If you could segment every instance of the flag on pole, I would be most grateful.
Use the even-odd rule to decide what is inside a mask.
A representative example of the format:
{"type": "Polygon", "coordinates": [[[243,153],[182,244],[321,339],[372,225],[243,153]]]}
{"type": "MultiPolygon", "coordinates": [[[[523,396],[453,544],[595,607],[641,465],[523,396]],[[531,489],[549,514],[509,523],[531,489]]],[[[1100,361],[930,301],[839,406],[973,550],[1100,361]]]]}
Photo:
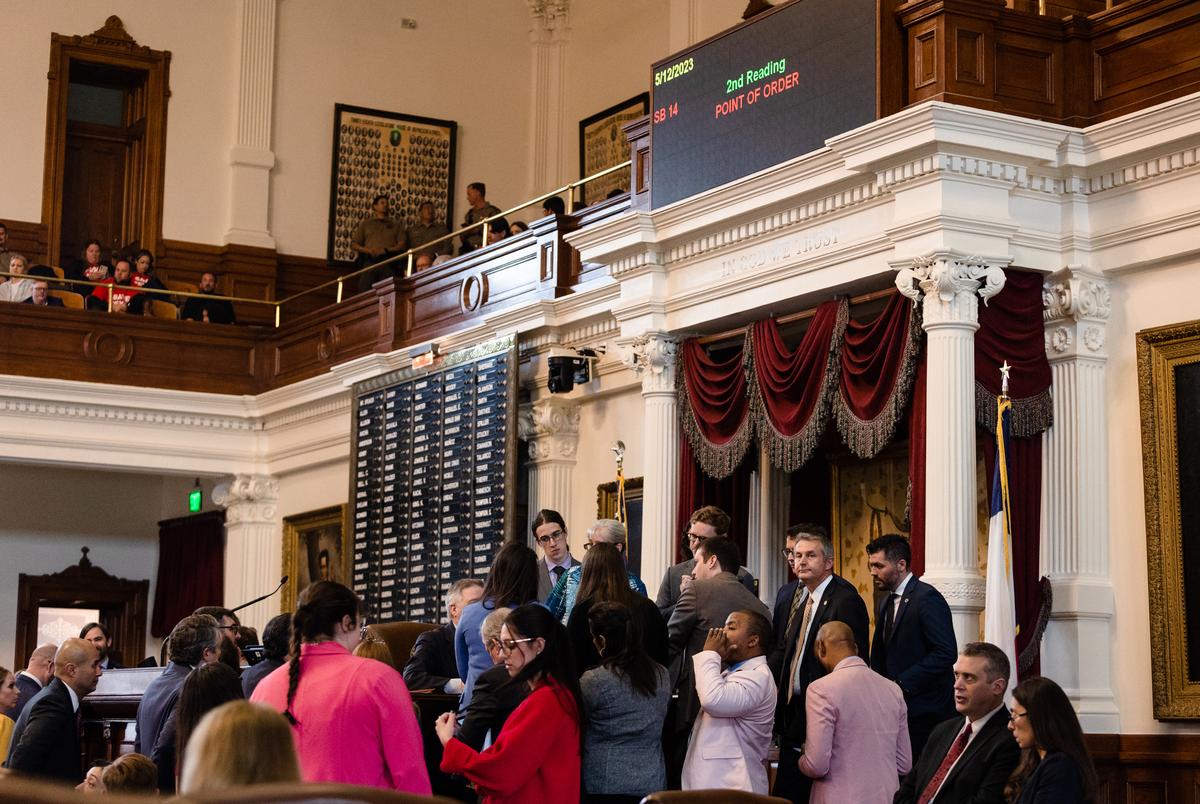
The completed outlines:
{"type": "Polygon", "coordinates": [[[1016,622],[1011,540],[1009,487],[1006,454],[1006,447],[1011,401],[1005,393],[998,397],[996,433],[996,457],[990,501],[990,514],[986,586],[984,639],[1002,649],[1008,657],[1010,663],[1009,692],[1017,684],[1016,639],[1018,627],[1016,622]]]}

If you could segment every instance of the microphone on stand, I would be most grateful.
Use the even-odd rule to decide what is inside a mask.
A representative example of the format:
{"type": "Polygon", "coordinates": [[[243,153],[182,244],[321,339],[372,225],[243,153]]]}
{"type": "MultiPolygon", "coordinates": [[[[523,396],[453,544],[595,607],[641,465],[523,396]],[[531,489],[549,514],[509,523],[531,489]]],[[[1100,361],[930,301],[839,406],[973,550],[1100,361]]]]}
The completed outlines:
{"type": "Polygon", "coordinates": [[[231,611],[236,612],[240,610],[262,601],[270,597],[280,590],[285,583],[289,580],[289,576],[285,575],[281,579],[278,586],[270,592],[231,609],[231,611]]]}

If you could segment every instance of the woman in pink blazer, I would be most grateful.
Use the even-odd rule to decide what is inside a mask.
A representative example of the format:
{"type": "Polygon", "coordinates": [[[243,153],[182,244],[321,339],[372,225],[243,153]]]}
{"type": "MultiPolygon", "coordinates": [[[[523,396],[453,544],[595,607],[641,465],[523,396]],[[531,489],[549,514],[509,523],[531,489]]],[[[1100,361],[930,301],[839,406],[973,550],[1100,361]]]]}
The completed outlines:
{"type": "Polygon", "coordinates": [[[268,704],[284,714],[291,724],[303,780],[346,783],[392,789],[428,795],[431,791],[419,729],[408,690],[397,670],[374,660],[354,656],[350,653],[360,640],[359,614],[360,602],[351,589],[331,581],[317,581],[303,592],[293,619],[292,653],[288,663],[261,680],[250,700],[268,704]]]}

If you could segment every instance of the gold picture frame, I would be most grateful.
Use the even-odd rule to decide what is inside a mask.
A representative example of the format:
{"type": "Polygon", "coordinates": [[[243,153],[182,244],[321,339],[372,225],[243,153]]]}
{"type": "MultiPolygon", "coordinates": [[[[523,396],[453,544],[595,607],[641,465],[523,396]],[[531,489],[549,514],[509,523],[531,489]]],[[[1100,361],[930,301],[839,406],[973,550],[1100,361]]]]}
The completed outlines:
{"type": "MultiPolygon", "coordinates": [[[[627,526],[628,549],[627,564],[630,571],[640,575],[640,560],[642,549],[642,533],[644,482],[644,477],[626,478],[625,485],[626,508],[629,519],[627,526]]],[[[617,519],[618,487],[615,481],[597,486],[597,518],[617,519]]]]}
{"type": "Polygon", "coordinates": [[[295,609],[298,595],[307,585],[323,575],[347,586],[351,586],[351,565],[353,549],[349,541],[349,506],[344,504],[286,517],[283,521],[283,545],[282,572],[288,578],[283,588],[281,612],[289,612],[295,609]]]}
{"type": "Polygon", "coordinates": [[[1200,607],[1187,605],[1200,599],[1200,571],[1195,560],[1200,547],[1200,470],[1193,468],[1200,446],[1200,320],[1139,331],[1136,337],[1142,436],[1154,717],[1160,720],[1200,720],[1200,607]],[[1181,455],[1188,459],[1181,468],[1181,455]]]}
{"type": "MultiPolygon", "coordinates": [[[[644,92],[580,121],[579,128],[580,165],[581,179],[630,159],[629,144],[623,130],[623,126],[649,113],[649,92],[644,92]]],[[[582,201],[587,207],[606,199],[610,192],[616,190],[629,192],[631,176],[630,171],[619,171],[584,185],[582,201]]]]}

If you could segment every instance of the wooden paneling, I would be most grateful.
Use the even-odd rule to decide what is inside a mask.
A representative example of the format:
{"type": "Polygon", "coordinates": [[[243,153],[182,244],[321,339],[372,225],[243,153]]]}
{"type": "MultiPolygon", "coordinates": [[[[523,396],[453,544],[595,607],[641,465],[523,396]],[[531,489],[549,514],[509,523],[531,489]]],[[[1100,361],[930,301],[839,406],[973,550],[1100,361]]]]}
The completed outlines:
{"type": "MultiPolygon", "coordinates": [[[[323,259],[300,257],[278,254],[275,291],[277,299],[284,299],[337,278],[338,272],[323,259]]],[[[282,316],[287,320],[312,312],[334,302],[336,298],[336,285],[301,297],[284,306],[282,316]]]]}
{"type": "Polygon", "coordinates": [[[1141,735],[1131,734],[1107,735],[1088,735],[1088,745],[1100,778],[1100,793],[1097,804],[1197,804],[1200,800],[1200,735],[1189,734],[1141,735]]]}
{"type": "Polygon", "coordinates": [[[1088,125],[1200,90],[1200,4],[1194,0],[1131,0],[1106,11],[1096,0],[1069,0],[1049,7],[1046,15],[1035,14],[1035,5],[1019,2],[1007,9],[1001,0],[883,0],[892,10],[895,27],[880,16],[878,75],[906,74],[908,80],[898,104],[887,84],[881,84],[878,108],[885,114],[926,100],[939,100],[1079,126],[1088,125]],[[902,30],[906,48],[895,50],[896,29],[902,30]]]}
{"type": "Polygon", "coordinates": [[[4,220],[8,233],[7,248],[28,257],[30,264],[46,262],[47,257],[47,228],[42,224],[11,220],[4,220]]]}
{"type": "MultiPolygon", "coordinates": [[[[183,241],[165,240],[164,253],[158,261],[158,270],[162,278],[197,284],[202,273],[212,270],[219,275],[218,294],[267,300],[276,299],[276,278],[278,255],[274,250],[235,244],[216,246],[183,241]]],[[[246,303],[235,303],[235,310],[239,323],[274,325],[274,310],[271,306],[246,303]]]]}

